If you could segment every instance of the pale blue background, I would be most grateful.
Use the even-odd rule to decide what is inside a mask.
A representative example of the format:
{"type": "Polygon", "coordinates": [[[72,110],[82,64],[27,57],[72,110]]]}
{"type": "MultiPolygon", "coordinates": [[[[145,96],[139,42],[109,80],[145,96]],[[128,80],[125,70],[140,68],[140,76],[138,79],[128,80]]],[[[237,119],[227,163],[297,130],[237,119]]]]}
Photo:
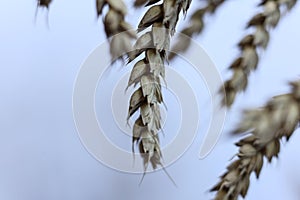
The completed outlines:
{"type": "MultiPolygon", "coordinates": [[[[228,161],[237,150],[232,143],[239,138],[228,138],[228,133],[238,121],[238,116],[243,108],[262,105],[269,97],[288,91],[287,81],[299,78],[300,72],[299,52],[300,36],[299,19],[300,5],[298,4],[291,14],[286,16],[272,33],[269,47],[262,57],[258,70],[250,79],[250,85],[246,93],[238,98],[236,104],[230,111],[223,135],[213,152],[204,160],[198,160],[198,154],[202,136],[199,136],[184,156],[167,169],[179,185],[176,189],[162,171],[147,175],[142,186],[138,187],[140,175],[132,175],[118,172],[105,167],[88,154],[82,145],[76,132],[72,116],[72,95],[73,85],[80,65],[92,50],[105,39],[101,22],[97,24],[95,16],[94,0],[83,1],[63,0],[65,1],[54,0],[49,15],[50,31],[45,24],[45,12],[40,11],[35,25],[34,18],[36,2],[32,0],[15,1],[1,0],[0,5],[0,53],[1,57],[0,92],[0,200],[108,200],[131,199],[135,200],[190,199],[210,199],[214,196],[207,190],[218,181],[218,176],[223,173],[228,161]]],[[[225,77],[229,75],[226,69],[238,52],[235,45],[245,32],[244,28],[246,21],[258,10],[254,7],[259,1],[246,0],[242,1],[230,1],[224,4],[214,17],[208,17],[208,25],[199,40],[225,77]]],[[[247,198],[248,200],[261,199],[279,199],[298,200],[300,183],[299,142],[300,138],[298,130],[288,143],[283,143],[279,160],[264,166],[260,180],[256,181],[253,177],[247,198]]],[[[143,12],[139,10],[128,15],[132,23],[136,24],[143,12]]]]}

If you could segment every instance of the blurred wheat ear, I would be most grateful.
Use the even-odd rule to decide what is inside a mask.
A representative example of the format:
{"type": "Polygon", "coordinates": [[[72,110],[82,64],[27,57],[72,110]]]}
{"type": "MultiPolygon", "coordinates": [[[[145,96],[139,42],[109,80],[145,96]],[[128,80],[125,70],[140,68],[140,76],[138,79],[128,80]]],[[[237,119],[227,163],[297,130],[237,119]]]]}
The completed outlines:
{"type": "Polygon", "coordinates": [[[125,21],[125,19],[127,12],[127,8],[123,0],[96,0],[96,6],[97,16],[99,17],[102,15],[103,9],[106,5],[109,8],[103,20],[104,26],[105,31],[106,35],[110,42],[110,51],[112,62],[114,62],[119,59],[124,60],[125,55],[128,55],[129,52],[132,51],[132,40],[137,38],[136,33],[133,29],[131,25],[125,21]]]}
{"type": "Polygon", "coordinates": [[[240,50],[240,54],[232,63],[229,67],[233,74],[231,78],[224,83],[225,93],[223,93],[223,105],[230,107],[233,104],[237,94],[247,89],[248,82],[248,78],[251,72],[257,69],[259,60],[258,49],[264,49],[268,46],[270,34],[270,30],[276,27],[282,15],[281,10],[289,11],[294,7],[297,1],[295,0],[262,0],[258,6],[263,8],[263,11],[253,16],[247,24],[245,28],[254,28],[254,32],[245,36],[238,44],[240,50]]]}
{"type": "Polygon", "coordinates": [[[248,132],[252,133],[250,135],[242,139],[235,144],[239,147],[239,153],[236,154],[238,159],[232,162],[227,168],[227,172],[220,177],[221,179],[218,184],[214,186],[211,191],[217,191],[215,198],[217,200],[235,200],[240,195],[245,198],[249,187],[251,174],[253,171],[258,179],[264,162],[264,156],[270,163],[274,157],[277,157],[280,150],[280,140],[283,138],[289,139],[295,130],[299,126],[300,118],[300,80],[290,83],[291,89],[290,93],[273,97],[264,107],[256,109],[246,110],[244,113],[243,118],[238,126],[233,132],[233,134],[238,134],[248,132]]]}
{"type": "MultiPolygon", "coordinates": [[[[188,22],[187,21],[188,26],[179,32],[191,38],[195,35],[201,34],[205,26],[205,24],[204,19],[205,15],[214,14],[219,7],[226,1],[224,0],[205,0],[206,5],[200,8],[193,12],[188,22]]],[[[174,45],[172,45],[171,51],[169,54],[169,58],[170,60],[174,59],[177,55],[177,54],[173,52],[183,52],[187,50],[190,45],[191,40],[185,40],[181,39],[176,41],[174,45]]]]}

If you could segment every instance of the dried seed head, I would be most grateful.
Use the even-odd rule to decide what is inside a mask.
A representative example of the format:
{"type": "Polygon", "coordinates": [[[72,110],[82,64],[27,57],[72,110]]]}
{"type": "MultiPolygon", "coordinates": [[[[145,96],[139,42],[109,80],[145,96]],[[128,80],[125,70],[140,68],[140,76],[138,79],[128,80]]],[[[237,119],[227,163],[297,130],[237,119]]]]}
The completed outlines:
{"type": "Polygon", "coordinates": [[[300,80],[292,83],[291,93],[278,96],[271,99],[263,108],[248,110],[244,112],[242,120],[234,132],[236,134],[238,133],[251,132],[251,135],[246,137],[235,144],[239,147],[238,159],[232,162],[227,168],[227,172],[222,176],[220,181],[210,190],[217,192],[214,199],[218,199],[222,200],[227,199],[238,199],[239,196],[245,197],[247,193],[250,181],[250,176],[253,171],[258,179],[263,165],[263,157],[266,157],[270,163],[274,157],[278,157],[280,150],[280,140],[283,136],[289,138],[297,127],[296,124],[299,123],[300,117],[300,101],[293,96],[299,93],[300,80]]]}
{"type": "Polygon", "coordinates": [[[124,20],[127,13],[127,8],[123,0],[96,0],[96,9],[98,18],[102,14],[104,6],[107,5],[109,6],[109,9],[105,16],[103,21],[104,25],[105,32],[107,37],[110,41],[110,52],[112,57],[112,61],[115,61],[116,59],[120,59],[124,60],[124,55],[130,56],[129,54],[132,50],[131,39],[136,39],[136,32],[132,29],[131,25],[124,20]],[[120,35],[115,37],[118,33],[120,35]],[[121,32],[127,32],[125,34],[121,32]]]}
{"type": "MultiPolygon", "coordinates": [[[[140,111],[140,115],[135,124],[133,136],[133,142],[137,142],[139,145],[140,152],[144,162],[144,168],[145,172],[143,178],[150,162],[154,170],[159,164],[172,181],[173,181],[164,168],[161,162],[162,155],[159,144],[159,139],[157,133],[162,129],[161,124],[161,117],[159,104],[163,103],[160,79],[165,77],[165,73],[164,60],[166,59],[165,52],[169,50],[170,36],[175,29],[178,18],[179,12],[183,9],[187,10],[190,2],[183,2],[187,0],[175,1],[177,0],[165,0],[162,4],[153,6],[149,8],[141,20],[138,26],[138,31],[141,31],[148,27],[152,26],[151,30],[145,33],[138,38],[134,46],[134,50],[128,54],[128,62],[131,62],[141,54],[144,53],[145,57],[134,65],[128,82],[128,86],[135,84],[140,83],[140,88],[132,95],[129,110],[129,118],[138,108],[140,111]],[[137,128],[141,123],[144,128],[137,128]],[[148,130],[144,130],[146,126],[148,130]]],[[[146,5],[151,5],[157,2],[157,0],[149,0],[146,5]]],[[[144,4],[146,1],[136,1],[136,4],[144,4]]]]}
{"type": "MultiPolygon", "coordinates": [[[[247,35],[239,42],[238,46],[241,52],[241,56],[238,57],[229,68],[234,71],[243,70],[245,75],[243,83],[247,83],[248,76],[250,75],[250,72],[256,70],[258,63],[259,59],[257,51],[260,47],[264,49],[268,46],[269,40],[269,28],[274,28],[278,23],[281,17],[280,8],[281,5],[292,6],[287,9],[289,9],[295,5],[295,0],[262,0],[259,6],[263,7],[263,11],[253,16],[247,24],[246,28],[252,27],[255,29],[253,33],[247,35]]],[[[229,80],[224,82],[225,93],[223,93],[223,102],[225,106],[231,106],[234,101],[237,94],[246,89],[242,87],[235,87],[231,83],[233,79],[237,80],[236,77],[237,72],[234,72],[232,76],[229,80]]]]}

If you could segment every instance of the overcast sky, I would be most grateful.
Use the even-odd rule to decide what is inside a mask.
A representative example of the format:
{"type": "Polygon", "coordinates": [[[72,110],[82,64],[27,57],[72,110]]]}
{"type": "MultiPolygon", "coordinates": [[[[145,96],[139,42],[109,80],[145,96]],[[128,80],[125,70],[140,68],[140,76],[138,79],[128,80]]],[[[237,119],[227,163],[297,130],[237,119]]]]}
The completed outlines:
{"type": "MultiPolygon", "coordinates": [[[[236,103],[228,113],[227,120],[221,138],[210,155],[203,160],[197,159],[203,136],[200,130],[194,142],[184,155],[167,169],[177,183],[177,189],[161,170],[147,175],[142,185],[138,186],[141,176],[116,171],[105,166],[92,157],[83,146],[76,131],[72,111],[72,94],[75,79],[82,63],[97,46],[105,41],[101,19],[97,24],[94,0],[82,1],[63,0],[65,1],[54,0],[49,13],[49,29],[45,22],[46,11],[40,10],[35,24],[34,17],[36,6],[35,0],[12,1],[2,0],[0,4],[0,51],[1,55],[0,92],[0,199],[7,200],[106,200],[131,199],[135,200],[192,199],[212,199],[213,195],[207,191],[219,180],[218,176],[223,173],[231,158],[237,151],[233,143],[240,138],[229,138],[229,132],[238,121],[238,117],[243,109],[262,105],[271,97],[288,91],[287,81],[299,78],[300,72],[299,52],[300,36],[299,19],[300,5],[298,4],[291,13],[286,15],[275,30],[271,32],[270,45],[261,58],[258,69],[250,78],[248,90],[237,99],[236,103]]],[[[240,1],[231,0],[224,4],[215,16],[207,18],[208,25],[203,34],[197,40],[211,58],[225,79],[228,75],[226,69],[239,52],[235,45],[246,32],[244,28],[247,20],[259,10],[254,7],[259,1],[248,0],[240,1]]],[[[246,200],[258,199],[299,200],[300,175],[299,171],[300,163],[298,156],[300,152],[298,141],[300,140],[299,131],[298,130],[288,143],[283,143],[279,158],[271,164],[264,165],[260,179],[257,182],[253,176],[246,200]]],[[[140,19],[144,10],[131,11],[127,17],[134,25],[140,19]]],[[[200,112],[204,112],[206,96],[199,106],[200,112]]],[[[197,7],[197,3],[193,1],[193,6],[197,7]]],[[[128,145],[132,141],[128,137],[128,145]]]]}

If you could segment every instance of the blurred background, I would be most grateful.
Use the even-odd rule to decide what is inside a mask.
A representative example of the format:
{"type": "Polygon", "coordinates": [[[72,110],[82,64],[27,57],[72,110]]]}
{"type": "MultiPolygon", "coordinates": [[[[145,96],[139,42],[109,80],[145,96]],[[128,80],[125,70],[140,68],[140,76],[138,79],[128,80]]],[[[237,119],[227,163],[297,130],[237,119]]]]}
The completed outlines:
{"type": "MultiPolygon", "coordinates": [[[[0,51],[1,55],[0,92],[0,200],[57,200],[66,199],[79,200],[130,199],[134,200],[191,199],[212,199],[214,194],[207,192],[219,179],[237,149],[233,144],[240,137],[232,137],[228,134],[238,122],[242,109],[260,106],[273,96],[290,91],[286,81],[298,79],[300,74],[299,68],[300,36],[299,19],[300,3],[281,20],[277,28],[271,32],[271,40],[266,52],[262,52],[258,70],[251,75],[248,88],[244,94],[240,95],[234,105],[228,112],[223,133],[214,150],[204,160],[199,160],[198,155],[203,133],[199,132],[193,143],[180,159],[167,168],[177,184],[177,189],[161,170],[147,175],[139,188],[140,174],[129,174],[116,171],[105,166],[93,158],[80,142],[73,119],[72,108],[72,99],[73,85],[81,65],[91,51],[106,40],[101,20],[96,21],[95,0],[79,1],[66,0],[62,1],[56,0],[51,4],[49,14],[49,29],[46,22],[47,10],[40,9],[35,22],[36,0],[13,1],[3,0],[0,3],[0,51]]],[[[224,79],[230,75],[227,68],[238,54],[236,43],[245,35],[245,24],[258,10],[255,6],[260,2],[251,0],[237,1],[233,0],[227,2],[212,16],[207,17],[207,25],[203,33],[197,40],[215,63],[224,79]]],[[[289,142],[283,142],[279,157],[270,164],[265,164],[259,181],[252,177],[250,188],[246,199],[278,199],[299,200],[300,179],[299,142],[300,138],[298,129],[289,142]]],[[[146,9],[133,10],[132,1],[128,2],[130,12],[126,18],[135,26],[146,9]]],[[[178,31],[188,21],[181,19],[178,31]]],[[[190,12],[200,4],[194,0],[190,12]]],[[[204,103],[198,107],[203,108],[208,97],[203,97],[204,103]]],[[[131,140],[125,141],[130,144],[131,140]]]]}

